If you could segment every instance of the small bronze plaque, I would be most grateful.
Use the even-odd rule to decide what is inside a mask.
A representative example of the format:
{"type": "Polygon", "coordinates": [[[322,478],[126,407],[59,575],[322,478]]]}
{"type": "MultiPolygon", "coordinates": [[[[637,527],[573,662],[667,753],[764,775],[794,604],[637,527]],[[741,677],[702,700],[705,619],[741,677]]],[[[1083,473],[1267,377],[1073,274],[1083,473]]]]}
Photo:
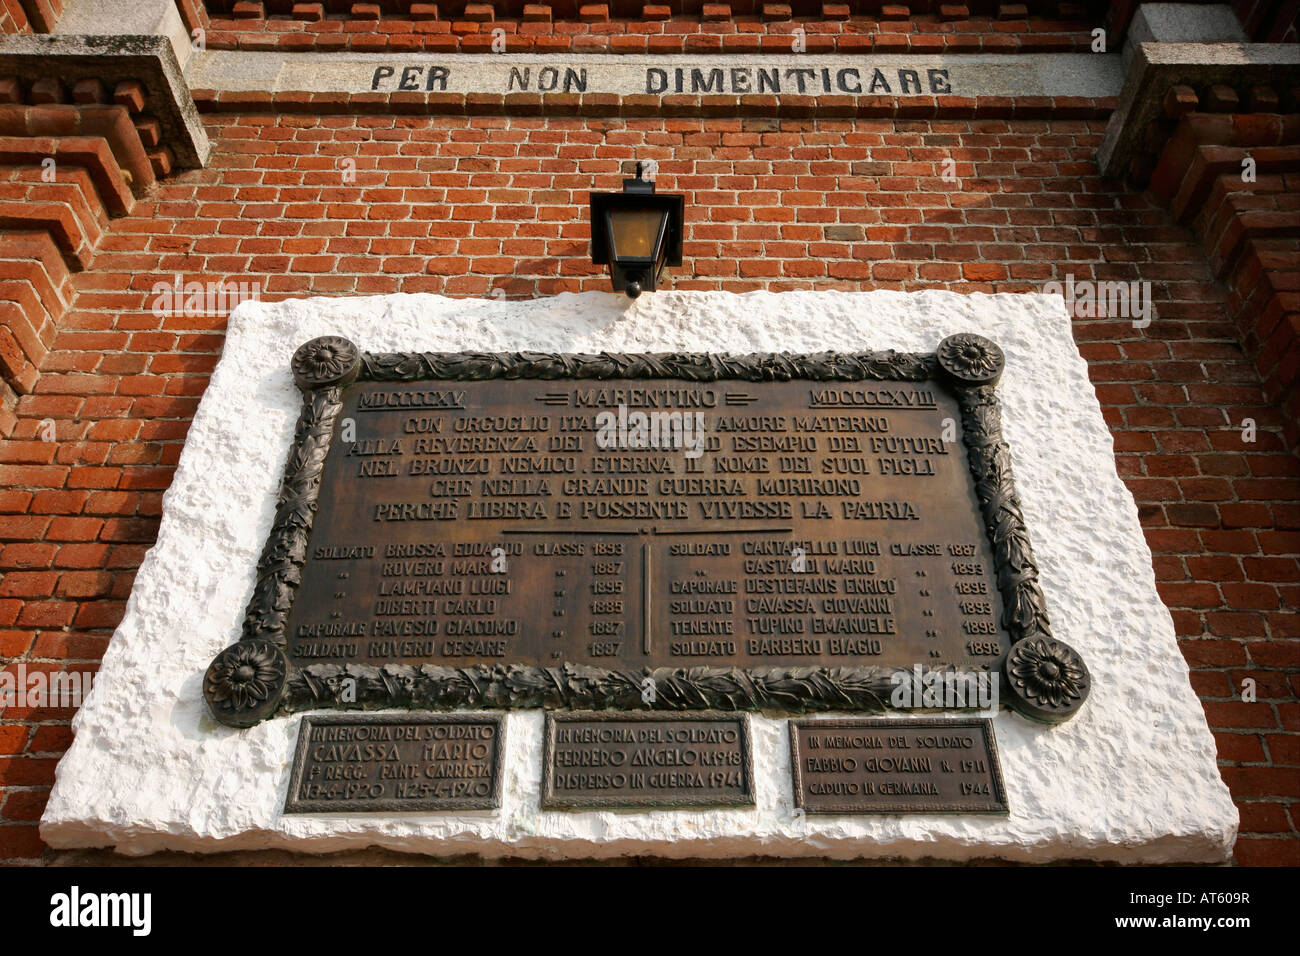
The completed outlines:
{"type": "Polygon", "coordinates": [[[372,812],[491,809],[499,807],[501,768],[504,752],[504,725],[497,715],[313,715],[302,719],[285,813],[372,812]]]}
{"type": "Polygon", "coordinates": [[[1008,808],[990,719],[917,720],[883,719],[790,720],[791,750],[795,803],[809,813],[1007,813],[1008,808]]]}
{"type": "Polygon", "coordinates": [[[750,740],[747,719],[742,715],[614,715],[602,714],[547,714],[541,803],[547,809],[668,808],[748,806],[754,805],[750,740]]]}

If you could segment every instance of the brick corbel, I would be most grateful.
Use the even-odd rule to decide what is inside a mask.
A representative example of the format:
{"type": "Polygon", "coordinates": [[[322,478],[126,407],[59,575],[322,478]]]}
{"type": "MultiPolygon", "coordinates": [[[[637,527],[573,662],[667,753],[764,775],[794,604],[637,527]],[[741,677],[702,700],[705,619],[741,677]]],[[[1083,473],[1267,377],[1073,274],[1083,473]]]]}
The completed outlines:
{"type": "Polygon", "coordinates": [[[186,169],[205,166],[211,147],[169,38],[159,35],[87,36],[59,35],[51,36],[12,36],[0,38],[0,77],[15,77],[31,101],[33,87],[43,83],[42,98],[54,103],[72,103],[78,83],[96,80],[107,91],[138,87],[138,97],[127,96],[122,100],[136,114],[143,108],[155,122],[159,148],[164,148],[176,167],[186,169]]]}

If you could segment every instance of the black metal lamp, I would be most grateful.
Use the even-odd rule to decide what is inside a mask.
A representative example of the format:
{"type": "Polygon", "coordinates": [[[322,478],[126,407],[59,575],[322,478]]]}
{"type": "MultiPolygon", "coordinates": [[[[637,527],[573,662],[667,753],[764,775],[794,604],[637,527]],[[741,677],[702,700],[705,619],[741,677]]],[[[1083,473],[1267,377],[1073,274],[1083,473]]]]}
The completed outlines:
{"type": "Polygon", "coordinates": [[[666,266],[681,264],[684,211],[684,195],[656,194],[653,180],[642,179],[642,163],[637,163],[637,178],[623,180],[623,193],[590,193],[592,248],[592,263],[609,266],[613,288],[635,299],[645,290],[654,291],[666,266]]]}

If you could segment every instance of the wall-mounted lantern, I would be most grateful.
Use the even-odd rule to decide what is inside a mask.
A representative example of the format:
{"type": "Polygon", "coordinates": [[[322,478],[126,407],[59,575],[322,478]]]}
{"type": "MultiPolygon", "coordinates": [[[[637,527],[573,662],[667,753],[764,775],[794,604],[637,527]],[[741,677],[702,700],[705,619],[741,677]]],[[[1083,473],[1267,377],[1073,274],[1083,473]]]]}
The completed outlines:
{"type": "Polygon", "coordinates": [[[653,180],[642,179],[642,163],[637,163],[637,178],[624,180],[622,193],[590,193],[592,248],[592,263],[599,265],[609,265],[613,289],[624,292],[633,300],[644,291],[654,291],[666,266],[681,265],[684,210],[684,195],[656,194],[653,180]]]}

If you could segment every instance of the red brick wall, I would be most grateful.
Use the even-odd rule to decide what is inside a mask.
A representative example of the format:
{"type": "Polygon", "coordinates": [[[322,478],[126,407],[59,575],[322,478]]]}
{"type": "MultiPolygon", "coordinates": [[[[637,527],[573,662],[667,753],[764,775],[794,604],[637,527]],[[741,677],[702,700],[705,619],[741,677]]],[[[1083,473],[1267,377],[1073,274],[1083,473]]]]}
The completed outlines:
{"type": "MultiPolygon", "coordinates": [[[[38,81],[25,90],[16,78],[0,78],[0,436],[8,436],[13,430],[18,395],[32,394],[73,292],[68,284],[69,272],[85,269],[112,216],[129,214],[134,202],[132,191],[146,192],[154,182],[150,158],[128,106],[106,104],[108,90],[96,79],[74,84],[80,105],[57,103],[66,93],[54,78],[38,81]],[[41,105],[23,105],[24,96],[41,105]]],[[[115,89],[131,93],[139,84],[130,80],[115,89]]]]}
{"type": "Polygon", "coordinates": [[[15,33],[51,33],[63,11],[65,0],[0,0],[0,35],[15,33]]]}
{"type": "MultiPolygon", "coordinates": [[[[1300,862],[1300,614],[1300,461],[1283,447],[1281,416],[1267,401],[1194,234],[1172,223],[1159,202],[1097,177],[1093,157],[1104,123],[1084,120],[783,120],[277,116],[208,115],[215,150],[211,166],[164,181],[103,237],[90,268],[71,277],[76,293],[33,394],[20,398],[15,439],[0,446],[0,655],[51,669],[93,669],[121,615],[135,570],[156,532],[160,504],[192,415],[221,348],[223,320],[153,316],[147,301],[155,280],[262,279],[268,297],[427,291],[478,296],[500,287],[514,298],[609,286],[588,261],[586,192],[617,188],[622,166],[635,158],[659,160],[660,188],[688,194],[685,260],[670,284],[679,289],[951,289],[959,291],[1034,291],[1063,276],[1151,281],[1158,316],[1146,330],[1117,319],[1077,319],[1075,331],[1115,438],[1118,467],[1137,499],[1160,583],[1220,747],[1221,769],[1243,813],[1236,859],[1247,864],[1300,862]],[[36,439],[44,419],[56,421],[58,442],[36,439]],[[1257,702],[1240,701],[1241,679],[1257,682],[1257,702]],[[942,180],[941,162],[956,159],[959,182],[942,180]],[[344,159],[356,160],[356,183],[341,181],[344,159]],[[1244,418],[1257,422],[1256,442],[1243,442],[1244,418]]],[[[34,828],[66,742],[68,712],[25,713],[0,713],[0,860],[53,860],[34,828]]]]}
{"type": "Polygon", "coordinates": [[[877,3],[869,14],[860,5],[847,3],[661,3],[452,3],[413,5],[433,9],[414,17],[408,3],[391,12],[371,4],[373,20],[346,13],[328,14],[337,4],[298,4],[299,13],[277,12],[278,4],[265,6],[270,15],[254,16],[254,5],[236,5],[250,16],[231,16],[231,4],[212,4],[207,41],[210,48],[372,52],[385,51],[492,53],[493,30],[501,30],[510,53],[612,52],[621,53],[790,52],[797,29],[808,53],[1087,52],[1092,42],[1090,31],[1102,21],[1081,4],[956,4],[890,5],[892,16],[877,3]]]}
{"type": "MultiPolygon", "coordinates": [[[[1215,277],[1229,289],[1229,314],[1234,318],[1245,353],[1253,359],[1263,381],[1265,396],[1283,410],[1288,429],[1284,436],[1292,447],[1300,443],[1300,111],[1295,90],[1287,92],[1294,112],[1281,114],[1276,94],[1270,88],[1254,87],[1263,108],[1253,112],[1186,113],[1157,160],[1149,191],[1167,204],[1175,221],[1189,225],[1198,237],[1215,277]]],[[[1196,95],[1181,87],[1184,101],[1196,102],[1196,95]]]]}
{"type": "Polygon", "coordinates": [[[32,32],[31,24],[26,13],[18,0],[0,0],[0,35],[32,32]]]}

